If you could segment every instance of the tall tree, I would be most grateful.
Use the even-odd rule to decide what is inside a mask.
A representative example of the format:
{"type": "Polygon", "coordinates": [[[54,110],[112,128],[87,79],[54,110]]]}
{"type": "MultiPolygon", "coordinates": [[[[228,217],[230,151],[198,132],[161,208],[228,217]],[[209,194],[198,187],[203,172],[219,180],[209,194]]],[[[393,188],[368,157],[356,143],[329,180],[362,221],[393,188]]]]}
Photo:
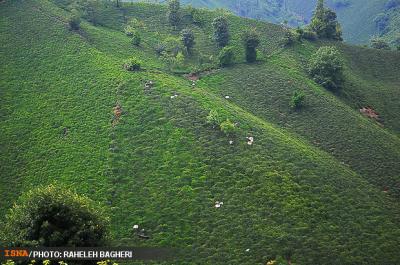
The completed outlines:
{"type": "Polygon", "coordinates": [[[182,42],[185,47],[188,54],[190,54],[193,47],[195,43],[195,39],[193,31],[189,29],[183,29],[181,33],[181,38],[182,42]]]}
{"type": "Polygon", "coordinates": [[[252,63],[250,62],[255,62],[257,58],[257,50],[256,50],[260,42],[259,34],[257,32],[255,28],[252,28],[244,33],[243,38],[243,42],[245,47],[246,61],[252,63]]]}
{"type": "Polygon", "coordinates": [[[212,25],[214,28],[214,38],[217,43],[218,46],[221,47],[225,47],[229,42],[229,37],[230,39],[228,24],[227,19],[223,16],[219,16],[213,20],[212,25]]]}
{"type": "Polygon", "coordinates": [[[337,16],[335,12],[331,10],[324,7],[324,0],[318,0],[315,11],[314,12],[313,17],[309,26],[311,30],[315,32],[319,38],[329,39],[336,40],[342,40],[342,33],[340,25],[337,20],[337,16]]]}
{"type": "Polygon", "coordinates": [[[171,25],[175,28],[177,27],[180,21],[180,13],[179,15],[180,9],[180,1],[178,0],[169,0],[168,5],[168,18],[171,25]]]}

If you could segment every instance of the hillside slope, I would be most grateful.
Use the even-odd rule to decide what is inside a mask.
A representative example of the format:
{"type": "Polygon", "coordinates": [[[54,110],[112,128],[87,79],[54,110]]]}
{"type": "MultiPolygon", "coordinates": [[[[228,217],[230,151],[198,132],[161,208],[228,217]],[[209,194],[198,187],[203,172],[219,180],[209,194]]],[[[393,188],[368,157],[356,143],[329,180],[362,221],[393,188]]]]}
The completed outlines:
{"type": "MultiPolygon", "coordinates": [[[[372,36],[378,34],[378,31],[375,26],[374,18],[380,13],[384,11],[386,0],[371,0],[367,1],[363,0],[355,0],[343,1],[327,0],[326,2],[328,6],[336,11],[340,23],[341,23],[345,40],[351,43],[368,43],[372,36]],[[334,2],[346,2],[346,5],[339,7],[334,2]]],[[[304,17],[306,21],[310,21],[314,9],[317,1],[315,0],[310,1],[306,0],[288,0],[288,8],[293,11],[298,13],[304,17]]]]}
{"type": "MultiPolygon", "coordinates": [[[[347,65],[347,75],[350,82],[343,95],[333,95],[315,84],[303,73],[301,64],[316,47],[310,43],[298,44],[292,49],[281,49],[280,42],[285,30],[277,26],[233,16],[229,17],[233,45],[237,56],[236,65],[231,68],[209,72],[194,85],[180,74],[172,73],[153,50],[158,41],[180,34],[167,25],[164,6],[144,4],[127,5],[119,9],[108,5],[101,27],[84,21],[79,32],[69,31],[67,23],[68,12],[48,0],[26,1],[17,0],[0,2],[0,115],[0,188],[2,217],[20,193],[39,184],[61,182],[107,206],[112,220],[113,244],[124,245],[172,246],[183,250],[177,261],[164,264],[264,264],[280,255],[297,264],[395,264],[400,262],[397,251],[400,240],[398,192],[400,151],[398,112],[384,106],[398,93],[398,67],[392,67],[384,60],[376,62],[389,70],[375,84],[366,79],[363,63],[347,65]],[[243,30],[256,25],[261,34],[260,61],[252,65],[244,64],[240,36],[243,30]],[[228,137],[205,122],[211,109],[239,124],[239,130],[235,136],[228,137]],[[124,22],[133,17],[141,21],[142,46],[136,48],[123,32],[124,22]],[[381,127],[357,113],[356,104],[372,104],[385,118],[385,127],[381,127]],[[308,94],[306,108],[297,114],[288,110],[288,99],[295,88],[300,88],[308,94]],[[131,73],[122,69],[122,61],[133,55],[143,61],[144,71],[131,73]],[[387,90],[380,101],[376,101],[375,92],[371,91],[358,101],[358,94],[364,95],[364,86],[358,85],[360,79],[371,90],[378,84],[387,90]],[[151,238],[145,243],[132,234],[131,226],[137,223],[151,233],[151,238]],[[150,79],[156,85],[151,89],[145,89],[144,85],[150,79]],[[246,136],[255,137],[254,145],[247,145],[246,136]],[[215,201],[224,201],[222,208],[215,208],[215,201]],[[373,160],[366,152],[374,152],[373,160]],[[115,107],[122,112],[116,115],[115,107]]],[[[191,27],[195,31],[197,44],[192,56],[185,61],[186,70],[196,67],[200,57],[215,58],[218,51],[212,40],[210,23],[219,13],[200,11],[205,23],[201,27],[184,21],[182,27],[191,27]]],[[[358,50],[344,45],[343,56],[350,59],[357,51],[367,58],[370,50],[358,50]]],[[[392,52],[387,57],[399,56],[392,52]]]]}
{"type": "MultiPolygon", "coordinates": [[[[400,28],[400,2],[396,0],[326,0],[326,4],[336,12],[343,29],[343,35],[346,42],[357,44],[369,44],[371,37],[381,36],[387,41],[395,46],[399,46],[400,37],[400,33],[398,29],[400,28]],[[377,25],[376,20],[379,16],[385,19],[385,29],[380,29],[377,25]]],[[[311,19],[312,13],[316,4],[316,0],[215,0],[183,0],[182,3],[192,5],[196,7],[217,8],[223,8],[231,10],[233,13],[245,17],[259,19],[275,23],[282,23],[286,20],[290,25],[295,27],[308,24],[311,19]]],[[[155,0],[151,2],[165,3],[165,0],[155,0]]],[[[143,0],[126,0],[137,2],[143,0]]]]}

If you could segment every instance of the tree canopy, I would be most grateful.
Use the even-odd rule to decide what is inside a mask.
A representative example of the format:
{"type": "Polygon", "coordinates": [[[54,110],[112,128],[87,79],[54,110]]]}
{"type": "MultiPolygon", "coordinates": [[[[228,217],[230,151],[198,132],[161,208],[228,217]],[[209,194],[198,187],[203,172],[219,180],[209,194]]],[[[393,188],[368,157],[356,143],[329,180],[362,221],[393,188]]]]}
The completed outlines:
{"type": "Polygon", "coordinates": [[[258,33],[255,28],[252,28],[244,33],[243,37],[243,42],[245,47],[246,61],[249,62],[255,62],[257,58],[257,50],[256,50],[260,43],[260,38],[258,33]]]}
{"type": "Polygon", "coordinates": [[[59,246],[78,247],[101,246],[105,244],[108,236],[108,227],[109,221],[101,207],[86,197],[78,195],[64,188],[53,185],[39,188],[30,191],[22,195],[6,217],[6,222],[2,229],[2,242],[11,246],[37,246],[54,247],[59,246]]]}
{"type": "Polygon", "coordinates": [[[213,20],[212,24],[214,28],[214,38],[216,41],[218,46],[221,47],[225,47],[229,42],[230,35],[229,34],[228,24],[227,19],[223,16],[219,16],[213,20]]]}
{"type": "Polygon", "coordinates": [[[320,48],[316,53],[312,55],[309,65],[309,72],[312,78],[319,84],[329,89],[336,89],[340,87],[343,81],[343,63],[340,57],[340,55],[337,49],[333,47],[324,46],[320,48]]]}
{"type": "Polygon", "coordinates": [[[326,39],[338,40],[342,41],[342,32],[340,24],[337,20],[337,16],[335,12],[331,10],[324,7],[324,0],[318,0],[317,5],[312,18],[311,22],[309,26],[311,30],[315,32],[319,38],[326,39]]]}

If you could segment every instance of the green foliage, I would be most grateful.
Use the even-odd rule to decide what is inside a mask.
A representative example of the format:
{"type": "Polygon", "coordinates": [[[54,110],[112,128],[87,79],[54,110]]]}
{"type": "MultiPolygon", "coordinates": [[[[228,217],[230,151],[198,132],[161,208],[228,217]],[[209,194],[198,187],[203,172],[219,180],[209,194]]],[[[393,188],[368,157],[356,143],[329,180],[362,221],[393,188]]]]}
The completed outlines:
{"type": "Polygon", "coordinates": [[[304,92],[297,90],[293,93],[293,94],[290,101],[290,107],[293,109],[298,109],[302,107],[304,102],[305,96],[304,92]]]}
{"type": "Polygon", "coordinates": [[[12,260],[5,260],[7,261],[0,263],[3,265],[15,265],[15,262],[12,260]]]}
{"type": "Polygon", "coordinates": [[[319,84],[323,86],[328,89],[336,89],[340,87],[343,81],[343,63],[340,57],[340,53],[337,49],[333,47],[323,46],[314,54],[312,56],[309,63],[309,72],[312,78],[319,84]]]}
{"type": "MultiPolygon", "coordinates": [[[[296,37],[292,30],[287,30],[285,33],[284,38],[283,36],[282,43],[284,47],[285,45],[285,47],[293,45],[296,39],[296,37]]],[[[299,32],[298,29],[297,32],[299,32]]]]}
{"type": "MultiPolygon", "coordinates": [[[[109,214],[112,218],[113,245],[163,245],[183,249],[190,245],[198,251],[170,262],[177,264],[264,264],[270,259],[294,249],[292,264],[329,264],[337,260],[341,265],[358,264],[399,264],[396,248],[400,237],[396,208],[393,197],[399,169],[398,140],[391,131],[398,123],[396,101],[388,100],[398,97],[397,53],[360,49],[343,44],[338,45],[347,64],[345,77],[354,79],[344,84],[350,99],[338,93],[334,96],[322,90],[308,79],[300,67],[320,43],[297,45],[289,50],[282,50],[280,41],[284,33],[282,28],[267,23],[230,16],[231,44],[238,58],[245,54],[239,37],[245,29],[257,26],[260,33],[259,51],[272,56],[256,64],[241,64],[202,75],[193,90],[188,80],[164,70],[165,62],[152,51],[154,46],[168,37],[177,35],[165,21],[166,7],[141,3],[125,4],[117,14],[111,4],[107,27],[85,27],[85,36],[70,34],[63,23],[53,18],[66,14],[48,1],[4,1],[0,10],[0,41],[5,52],[1,54],[0,72],[5,73],[0,80],[1,119],[0,194],[2,212],[25,187],[58,180],[72,186],[96,200],[107,202],[109,214]],[[223,117],[234,117],[242,129],[234,139],[222,137],[218,126],[213,130],[204,121],[210,109],[217,109],[223,117]],[[139,30],[143,40],[141,49],[134,48],[121,31],[125,24],[124,16],[142,20],[147,28],[139,30]],[[380,128],[353,109],[363,102],[370,102],[385,118],[385,128],[380,128]],[[301,114],[290,110],[287,105],[295,88],[305,92],[309,108],[301,114]],[[131,56],[141,59],[147,70],[133,75],[119,69],[120,60],[131,56]],[[132,235],[131,228],[135,223],[147,230],[151,238],[145,242],[132,235]],[[124,111],[118,124],[109,124],[117,101],[124,111]],[[18,29],[9,25],[17,25],[24,29],[24,39],[15,33],[18,29]],[[145,89],[144,84],[149,80],[154,81],[154,89],[145,89]],[[223,200],[226,204],[218,209],[214,207],[215,200],[223,200]],[[251,148],[246,142],[246,136],[253,136],[255,141],[251,148]],[[382,193],[382,185],[389,185],[389,193],[382,193]],[[42,9],[53,16],[44,16],[36,7],[42,9]],[[233,100],[223,100],[223,95],[231,95],[233,100]],[[37,57],[36,51],[46,50],[37,57]]],[[[187,70],[197,65],[200,55],[212,63],[219,52],[210,38],[211,22],[216,16],[214,12],[200,10],[205,23],[203,28],[193,27],[196,37],[196,53],[186,60],[187,70]]]]}
{"type": "Polygon", "coordinates": [[[136,58],[135,57],[131,57],[124,62],[123,67],[128,71],[139,71],[141,68],[142,62],[136,58]]]}
{"type": "Polygon", "coordinates": [[[185,59],[185,57],[183,53],[182,52],[178,52],[178,54],[176,56],[176,63],[178,67],[182,67],[184,63],[185,59]]]}
{"type": "Polygon", "coordinates": [[[180,12],[180,1],[178,0],[169,0],[168,3],[168,16],[169,22],[172,26],[176,28],[179,24],[181,19],[180,12]]]}
{"type": "Polygon", "coordinates": [[[319,38],[337,40],[342,40],[342,34],[340,25],[337,20],[337,16],[335,12],[331,10],[324,7],[324,0],[318,0],[316,9],[315,9],[313,17],[309,26],[311,30],[315,32],[319,38]]]}
{"type": "Polygon", "coordinates": [[[141,36],[139,31],[135,31],[133,34],[132,39],[132,44],[135,46],[139,46],[141,42],[141,36]]]}
{"type": "Polygon", "coordinates": [[[214,29],[214,39],[219,47],[225,47],[229,42],[230,37],[228,25],[228,22],[225,16],[219,16],[213,20],[212,25],[214,29]]]}
{"type": "Polygon", "coordinates": [[[124,28],[124,32],[126,35],[132,37],[135,32],[135,30],[132,26],[128,25],[124,28]]]}
{"type": "Polygon", "coordinates": [[[166,45],[163,43],[157,43],[155,47],[154,48],[154,49],[157,54],[158,55],[162,55],[163,53],[163,51],[164,53],[166,49],[166,45]]]}
{"type": "Polygon", "coordinates": [[[54,247],[58,246],[79,247],[88,247],[103,246],[107,241],[109,221],[105,215],[104,210],[92,201],[85,197],[75,194],[63,187],[59,187],[52,185],[35,189],[22,195],[7,216],[6,222],[3,228],[5,237],[3,241],[12,246],[39,246],[54,247]]]}
{"type": "Polygon", "coordinates": [[[379,49],[390,50],[390,47],[388,43],[382,39],[380,38],[372,38],[371,41],[371,47],[375,49],[379,49]]]}
{"type": "MultiPolygon", "coordinates": [[[[162,47],[166,48],[165,49],[165,52],[175,57],[178,53],[183,51],[184,49],[184,48],[180,39],[176,37],[170,36],[171,37],[167,37],[162,43],[162,47]]],[[[159,48],[161,48],[160,46],[159,48]]]]}
{"type": "Polygon", "coordinates": [[[229,136],[233,136],[235,133],[237,129],[236,130],[235,124],[228,119],[227,119],[220,124],[220,129],[225,135],[229,136]]]}
{"type": "Polygon", "coordinates": [[[210,110],[210,111],[206,119],[208,125],[209,124],[213,126],[213,127],[218,126],[219,126],[221,122],[221,118],[218,112],[219,111],[214,110],[210,110]]]}
{"type": "Polygon", "coordinates": [[[166,64],[168,70],[171,71],[177,70],[181,70],[184,64],[185,58],[184,54],[180,51],[176,54],[176,55],[165,52],[162,52],[161,57],[162,61],[166,64]]]}
{"type": "Polygon", "coordinates": [[[195,37],[193,31],[190,29],[185,29],[181,31],[181,40],[186,49],[187,53],[190,53],[192,49],[195,44],[195,37]]]}
{"type": "Polygon", "coordinates": [[[81,19],[80,18],[77,14],[75,14],[71,15],[68,19],[68,24],[71,30],[79,30],[80,28],[81,19]]]}
{"type": "Polygon", "coordinates": [[[302,39],[311,40],[309,41],[314,41],[318,39],[318,38],[317,34],[313,31],[312,31],[307,28],[305,29],[298,27],[296,30],[297,36],[297,38],[300,42],[302,39]]]}
{"type": "Polygon", "coordinates": [[[205,22],[204,16],[203,16],[198,8],[194,8],[190,5],[187,6],[187,11],[189,14],[191,20],[193,24],[200,26],[204,26],[205,22]]]}
{"type": "Polygon", "coordinates": [[[233,63],[235,58],[234,51],[233,47],[229,46],[225,46],[227,47],[222,48],[218,56],[219,64],[224,67],[224,66],[228,66],[232,64],[233,63]]]}
{"type": "Polygon", "coordinates": [[[245,49],[246,59],[246,61],[251,63],[256,61],[257,57],[257,50],[256,50],[260,43],[260,37],[256,29],[252,28],[253,29],[248,30],[243,34],[242,38],[245,49]]]}
{"type": "Polygon", "coordinates": [[[104,3],[103,1],[93,0],[86,0],[88,1],[84,1],[80,2],[80,6],[82,7],[83,11],[83,17],[94,25],[102,25],[101,16],[101,12],[104,8],[104,3]]]}
{"type": "Polygon", "coordinates": [[[144,28],[144,23],[135,18],[132,18],[131,20],[130,18],[126,26],[124,27],[124,31],[127,36],[132,36],[136,33],[135,32],[139,31],[139,30],[144,28]]]}
{"type": "Polygon", "coordinates": [[[302,35],[302,38],[307,40],[314,41],[318,39],[318,38],[317,34],[313,31],[311,31],[307,29],[306,31],[305,29],[302,35]]]}

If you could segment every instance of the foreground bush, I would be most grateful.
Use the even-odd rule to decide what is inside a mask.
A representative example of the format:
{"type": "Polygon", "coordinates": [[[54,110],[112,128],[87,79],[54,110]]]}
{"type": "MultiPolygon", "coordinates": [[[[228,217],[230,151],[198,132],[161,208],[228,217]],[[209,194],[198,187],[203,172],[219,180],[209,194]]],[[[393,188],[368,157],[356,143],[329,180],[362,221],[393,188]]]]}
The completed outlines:
{"type": "Polygon", "coordinates": [[[125,61],[123,65],[124,69],[128,70],[129,71],[139,71],[141,68],[141,61],[133,57],[125,61]]]}
{"type": "Polygon", "coordinates": [[[22,195],[6,217],[6,221],[3,227],[3,236],[2,241],[11,246],[44,246],[48,247],[61,246],[75,247],[102,246],[107,242],[109,220],[105,215],[103,209],[86,197],[80,196],[66,189],[51,185],[30,191],[22,195]]]}
{"type": "Polygon", "coordinates": [[[324,46],[319,49],[311,58],[309,65],[309,73],[314,81],[328,89],[335,89],[339,88],[342,84],[343,80],[343,63],[341,59],[340,60],[340,55],[337,49],[333,47],[324,46]]]}

